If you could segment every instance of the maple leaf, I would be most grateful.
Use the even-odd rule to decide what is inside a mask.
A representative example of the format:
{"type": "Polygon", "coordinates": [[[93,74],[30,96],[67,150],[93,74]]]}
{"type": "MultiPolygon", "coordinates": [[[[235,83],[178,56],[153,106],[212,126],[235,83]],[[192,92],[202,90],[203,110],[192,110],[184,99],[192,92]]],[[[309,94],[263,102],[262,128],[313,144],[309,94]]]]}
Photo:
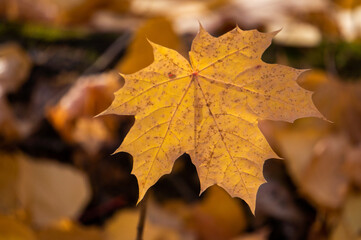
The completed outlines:
{"type": "Polygon", "coordinates": [[[276,33],[261,33],[256,30],[246,31],[237,28],[217,38],[210,35],[201,27],[199,32],[193,42],[190,53],[190,63],[176,51],[151,43],[154,53],[154,62],[144,69],[129,75],[124,75],[125,85],[115,93],[115,98],[111,106],[101,114],[135,115],[136,122],[117,151],[126,151],[133,155],[134,161],[132,173],[136,175],[139,185],[139,199],[141,200],[147,191],[162,175],[170,173],[174,161],[185,152],[189,154],[198,171],[202,191],[212,185],[217,184],[223,187],[232,195],[244,199],[254,211],[257,188],[265,181],[262,175],[263,160],[276,156],[258,128],[258,120],[263,119],[292,121],[302,116],[321,116],[312,103],[310,92],[301,88],[295,81],[303,71],[276,64],[266,64],[261,60],[261,56],[276,33]]]}

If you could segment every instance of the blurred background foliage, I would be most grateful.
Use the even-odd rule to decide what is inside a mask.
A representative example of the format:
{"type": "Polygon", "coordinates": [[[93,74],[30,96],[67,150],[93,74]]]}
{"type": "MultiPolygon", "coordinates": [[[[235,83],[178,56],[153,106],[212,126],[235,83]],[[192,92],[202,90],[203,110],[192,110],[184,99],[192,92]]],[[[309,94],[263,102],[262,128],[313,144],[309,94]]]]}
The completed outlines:
{"type": "Polygon", "coordinates": [[[276,152],[286,160],[268,159],[264,166],[264,176],[267,181],[259,190],[255,217],[242,199],[232,198],[221,188],[213,186],[201,194],[196,170],[188,155],[183,155],[176,161],[172,173],[161,178],[149,193],[143,239],[221,239],[360,239],[361,227],[360,185],[361,157],[361,88],[358,82],[361,76],[361,0],[253,0],[31,0],[0,0],[0,239],[126,239],[136,239],[141,203],[136,207],[138,195],[137,179],[131,174],[132,157],[126,153],[111,154],[120,144],[134,122],[132,116],[110,116],[94,118],[113,101],[113,93],[124,84],[117,72],[132,73],[153,62],[152,50],[146,39],[176,50],[186,56],[200,23],[216,37],[237,26],[245,30],[254,28],[266,32],[281,30],[263,56],[264,61],[292,66],[296,68],[313,69],[299,79],[299,85],[316,92],[315,104],[330,122],[314,119],[304,119],[291,124],[265,122],[262,130],[276,152]]]}

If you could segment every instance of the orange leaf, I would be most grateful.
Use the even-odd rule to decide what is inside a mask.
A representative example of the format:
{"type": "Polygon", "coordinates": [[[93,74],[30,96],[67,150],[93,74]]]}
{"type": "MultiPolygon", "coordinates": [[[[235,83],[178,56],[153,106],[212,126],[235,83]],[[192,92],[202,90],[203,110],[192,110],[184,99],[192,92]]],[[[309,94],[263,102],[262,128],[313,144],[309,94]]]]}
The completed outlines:
{"type": "Polygon", "coordinates": [[[261,56],[270,43],[272,38],[276,33],[261,33],[255,30],[243,31],[237,28],[218,38],[212,37],[202,27],[192,44],[190,55],[191,64],[176,51],[152,43],[155,62],[137,73],[124,76],[126,85],[118,91],[112,104],[103,114],[135,115],[135,123],[117,152],[126,151],[134,156],[133,174],[137,175],[141,200],[147,190],[163,175],[169,173],[175,160],[185,152],[189,154],[198,171],[202,191],[214,184],[218,184],[227,190],[231,195],[243,198],[254,211],[257,188],[265,181],[262,175],[262,166],[265,159],[276,156],[267,143],[258,127],[258,120],[263,119],[292,121],[302,116],[321,116],[311,101],[311,92],[303,89],[296,83],[296,79],[303,71],[280,65],[263,63],[261,56]]]}

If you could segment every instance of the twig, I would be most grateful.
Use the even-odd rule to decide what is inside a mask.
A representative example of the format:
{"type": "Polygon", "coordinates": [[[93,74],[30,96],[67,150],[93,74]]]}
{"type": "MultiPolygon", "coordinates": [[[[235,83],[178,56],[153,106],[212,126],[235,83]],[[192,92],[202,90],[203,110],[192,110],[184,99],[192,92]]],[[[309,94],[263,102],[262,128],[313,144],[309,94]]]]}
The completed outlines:
{"type": "Polygon", "coordinates": [[[131,34],[127,32],[117,38],[106,50],[89,68],[84,71],[82,75],[86,75],[88,74],[97,72],[102,71],[114,60],[118,53],[126,47],[131,34]]]}
{"type": "Polygon", "coordinates": [[[148,197],[147,195],[143,198],[143,202],[141,203],[141,207],[139,220],[137,228],[137,233],[136,240],[143,240],[143,235],[145,223],[146,213],[147,207],[148,197]]]}

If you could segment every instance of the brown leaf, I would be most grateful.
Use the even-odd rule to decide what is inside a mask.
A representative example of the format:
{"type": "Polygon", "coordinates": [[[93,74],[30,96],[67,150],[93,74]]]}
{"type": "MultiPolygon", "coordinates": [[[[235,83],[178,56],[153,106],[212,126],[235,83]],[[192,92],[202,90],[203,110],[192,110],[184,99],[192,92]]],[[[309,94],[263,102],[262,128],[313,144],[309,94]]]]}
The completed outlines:
{"type": "Polygon", "coordinates": [[[13,156],[2,153],[0,153],[0,214],[7,214],[11,213],[19,207],[19,202],[17,192],[17,181],[19,177],[19,162],[14,159],[13,160],[13,156]]]}
{"type": "Polygon", "coordinates": [[[320,208],[337,210],[341,208],[351,188],[360,184],[360,179],[359,175],[361,163],[360,161],[361,121],[361,85],[359,82],[351,83],[343,83],[329,77],[318,84],[316,78],[316,92],[314,96],[314,100],[316,105],[325,116],[334,122],[331,124],[324,121],[312,119],[306,119],[298,120],[293,124],[275,124],[271,122],[262,123],[263,131],[272,145],[274,145],[285,159],[291,176],[303,194],[320,208]]]}
{"type": "Polygon", "coordinates": [[[346,152],[346,160],[345,164],[344,169],[347,175],[353,182],[353,183],[361,188],[361,146],[359,146],[348,150],[347,154],[346,152]]]}
{"type": "Polygon", "coordinates": [[[26,81],[30,71],[32,63],[29,57],[25,51],[18,45],[13,43],[4,44],[0,45],[0,92],[8,93],[9,92],[14,92],[26,81]]]}
{"type": "Polygon", "coordinates": [[[87,21],[94,12],[101,5],[102,1],[96,0],[84,0],[74,1],[70,0],[66,1],[56,0],[5,0],[6,4],[6,8],[5,10],[7,18],[11,20],[28,20],[37,22],[50,23],[63,25],[67,25],[87,21]]]}
{"type": "Polygon", "coordinates": [[[80,144],[88,153],[93,154],[97,152],[103,145],[113,143],[119,124],[119,119],[113,116],[109,116],[101,119],[93,117],[101,111],[106,106],[110,104],[113,98],[113,92],[121,86],[119,75],[113,72],[81,77],[68,93],[63,97],[57,105],[49,109],[47,115],[51,123],[54,127],[67,142],[80,144]]]}
{"type": "Polygon", "coordinates": [[[269,231],[266,229],[262,229],[256,232],[242,235],[231,240],[264,240],[269,239],[268,234],[269,236],[269,231]]]}
{"type": "Polygon", "coordinates": [[[233,198],[221,188],[217,186],[211,186],[206,192],[204,199],[198,204],[194,206],[192,210],[193,220],[193,228],[200,235],[201,239],[214,240],[225,240],[236,236],[247,228],[247,220],[244,209],[241,207],[240,202],[233,198]]]}
{"type": "MultiPolygon", "coordinates": [[[[132,240],[136,239],[137,233],[137,227],[139,220],[140,212],[137,210],[126,209],[119,212],[113,217],[107,223],[105,227],[105,240],[132,240]]],[[[154,240],[163,239],[176,240],[180,240],[181,238],[178,233],[173,230],[166,227],[153,222],[148,216],[144,226],[143,240],[154,240]]]]}
{"type": "Polygon", "coordinates": [[[311,159],[311,163],[305,172],[301,184],[301,191],[304,191],[312,199],[320,205],[331,208],[339,208],[343,202],[348,190],[349,180],[342,170],[345,159],[344,158],[344,149],[347,148],[348,143],[342,136],[338,137],[331,136],[318,141],[313,150],[314,154],[311,159]]]}
{"type": "Polygon", "coordinates": [[[52,227],[40,230],[37,234],[38,238],[38,240],[82,240],[80,239],[89,240],[103,240],[102,233],[97,227],[84,227],[69,221],[62,221],[62,222],[52,227]]]}
{"type": "Polygon", "coordinates": [[[12,217],[0,215],[0,239],[5,240],[35,240],[37,239],[35,234],[33,230],[28,226],[12,217]]]}
{"type": "Polygon", "coordinates": [[[342,83],[337,80],[330,80],[316,91],[313,97],[315,104],[323,115],[328,119],[334,122],[342,131],[346,131],[346,133],[354,144],[361,142],[361,82],[356,82],[342,83]]]}
{"type": "Polygon", "coordinates": [[[87,179],[83,173],[71,167],[52,161],[41,159],[33,159],[21,153],[9,153],[1,152],[0,157],[0,162],[3,167],[0,182],[0,192],[2,193],[0,197],[1,208],[1,212],[6,213],[11,213],[15,210],[22,209],[29,213],[33,224],[39,226],[49,226],[64,218],[76,219],[90,198],[90,187],[87,179]]]}
{"type": "Polygon", "coordinates": [[[302,193],[307,195],[307,197],[320,206],[328,208],[336,208],[340,207],[346,195],[349,183],[348,178],[342,170],[345,160],[344,155],[349,143],[346,137],[342,135],[334,135],[330,134],[333,129],[331,125],[324,121],[316,119],[301,119],[292,124],[284,125],[274,125],[277,129],[273,130],[274,135],[273,140],[277,143],[282,154],[285,158],[290,174],[302,193]]]}
{"type": "Polygon", "coordinates": [[[297,80],[298,83],[304,88],[312,91],[316,91],[317,90],[325,84],[329,82],[328,76],[324,70],[316,69],[312,69],[314,70],[307,71],[300,76],[297,80]]]}
{"type": "Polygon", "coordinates": [[[341,215],[340,221],[336,227],[333,231],[330,238],[332,240],[341,240],[345,239],[354,240],[361,240],[361,195],[359,194],[357,195],[353,194],[350,195],[345,203],[343,211],[341,215]]]}
{"type": "Polygon", "coordinates": [[[32,218],[33,223],[40,226],[45,226],[53,224],[64,218],[68,218],[73,219],[77,218],[89,200],[90,196],[90,185],[83,173],[73,168],[53,161],[39,160],[30,159],[20,154],[14,157],[18,158],[20,170],[20,177],[18,181],[18,196],[22,206],[28,210],[32,218]]]}

